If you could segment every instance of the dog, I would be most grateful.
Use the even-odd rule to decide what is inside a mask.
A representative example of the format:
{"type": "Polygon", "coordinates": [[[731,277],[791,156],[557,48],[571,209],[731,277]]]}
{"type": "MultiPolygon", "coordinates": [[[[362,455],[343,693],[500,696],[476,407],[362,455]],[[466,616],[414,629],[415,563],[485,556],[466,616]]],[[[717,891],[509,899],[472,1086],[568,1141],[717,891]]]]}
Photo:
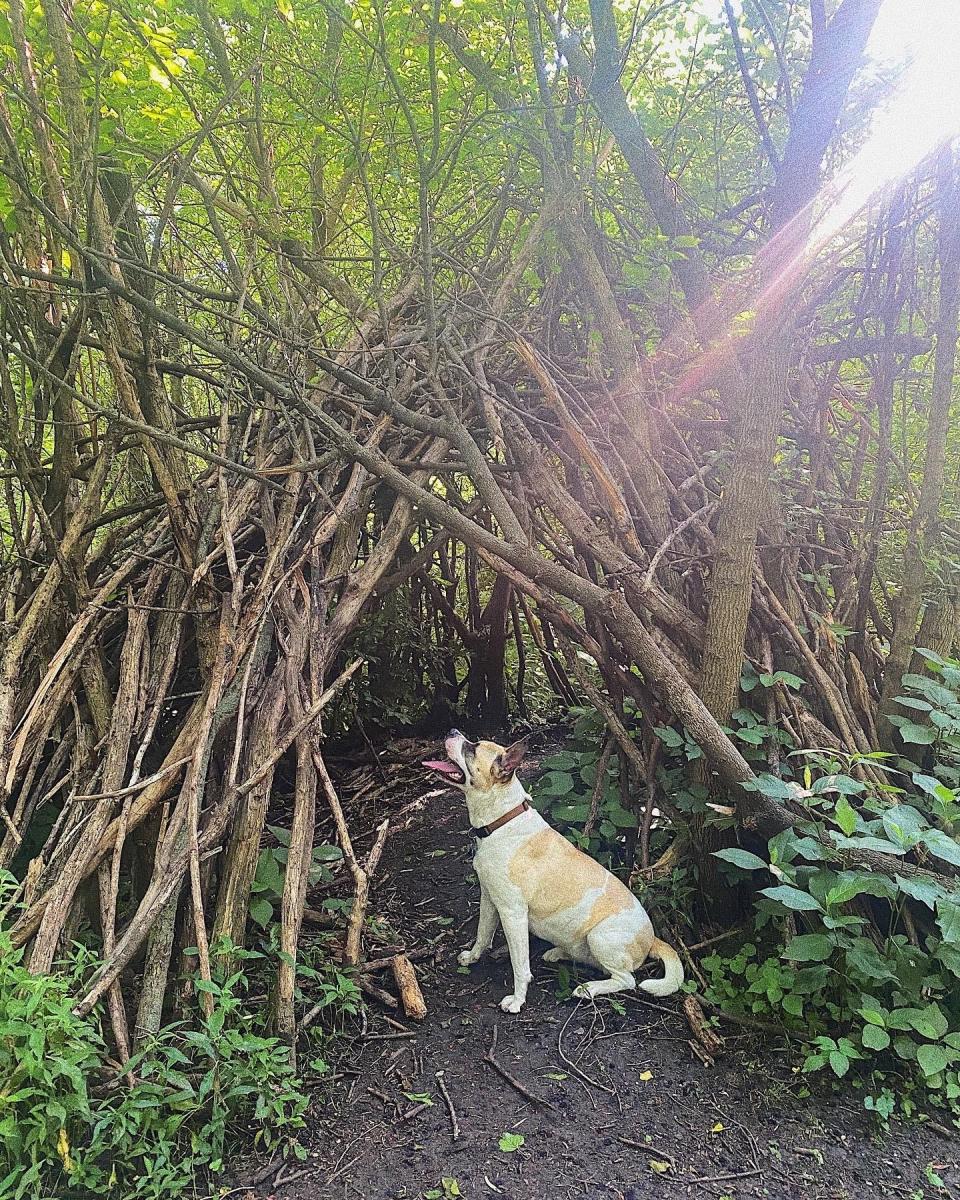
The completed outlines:
{"type": "Polygon", "coordinates": [[[532,977],[529,962],[529,933],[554,944],[543,961],[570,960],[600,967],[608,976],[579,985],[573,995],[586,999],[636,988],[634,973],[649,956],[664,963],[664,977],[640,982],[640,989],[660,998],[677,992],[684,980],[683,966],[675,949],[656,937],[649,916],[633,893],[604,867],[572,845],[537,812],[516,774],[526,752],[525,740],[505,748],[491,741],[470,742],[459,730],[452,730],[444,741],[447,759],[424,762],[464,792],[471,825],[477,838],[474,867],[481,889],[479,921],[475,942],[457,957],[461,966],[473,965],[491,948],[498,923],[503,927],[513,973],[513,990],[499,1004],[506,1013],[518,1013],[524,1005],[532,977]]]}

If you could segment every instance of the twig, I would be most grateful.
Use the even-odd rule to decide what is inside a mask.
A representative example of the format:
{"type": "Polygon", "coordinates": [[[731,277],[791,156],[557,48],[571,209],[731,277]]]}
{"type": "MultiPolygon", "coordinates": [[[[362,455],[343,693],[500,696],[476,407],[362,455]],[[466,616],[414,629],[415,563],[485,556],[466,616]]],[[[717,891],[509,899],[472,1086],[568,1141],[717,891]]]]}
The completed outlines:
{"type": "Polygon", "coordinates": [[[435,1077],[440,1091],[446,1104],[450,1118],[452,1134],[452,1139],[455,1143],[460,1137],[460,1128],[455,1108],[447,1087],[445,1080],[445,1072],[442,1070],[436,1072],[435,1077]]]}
{"type": "Polygon", "coordinates": [[[670,1163],[672,1169],[676,1172],[676,1161],[674,1157],[660,1147],[650,1142],[642,1142],[623,1136],[618,1136],[617,1141],[629,1147],[656,1154],[670,1163]]]}
{"type": "Polygon", "coordinates": [[[687,947],[689,953],[694,953],[716,944],[742,932],[742,926],[736,926],[730,930],[687,947]]]}
{"type": "Polygon", "coordinates": [[[434,1107],[433,1102],[424,1102],[416,1105],[405,1112],[393,1123],[396,1124],[402,1124],[412,1119],[429,1108],[434,1107]]]}
{"type": "Polygon", "coordinates": [[[700,1177],[687,1181],[691,1184],[699,1184],[723,1182],[748,1178],[757,1175],[761,1173],[761,1168],[757,1167],[740,1172],[722,1174],[706,1177],[700,1177]]]}
{"type": "Polygon", "coordinates": [[[357,986],[365,993],[377,999],[387,1007],[392,1010],[398,1008],[398,1000],[390,993],[372,983],[366,976],[361,975],[356,978],[357,986]]]}
{"type": "Polygon", "coordinates": [[[577,1064],[571,1061],[565,1053],[562,1046],[562,1038],[568,1024],[577,1009],[574,1008],[563,1024],[558,1034],[557,1048],[559,1056],[564,1064],[579,1080],[611,1095],[615,1094],[614,1089],[595,1080],[584,1072],[577,1064]]]}
{"type": "Polygon", "coordinates": [[[495,1056],[498,1039],[498,1026],[495,1022],[493,1027],[491,1044],[482,1061],[490,1066],[521,1095],[531,1103],[554,1110],[555,1106],[549,1101],[533,1094],[500,1064],[495,1056]]]}

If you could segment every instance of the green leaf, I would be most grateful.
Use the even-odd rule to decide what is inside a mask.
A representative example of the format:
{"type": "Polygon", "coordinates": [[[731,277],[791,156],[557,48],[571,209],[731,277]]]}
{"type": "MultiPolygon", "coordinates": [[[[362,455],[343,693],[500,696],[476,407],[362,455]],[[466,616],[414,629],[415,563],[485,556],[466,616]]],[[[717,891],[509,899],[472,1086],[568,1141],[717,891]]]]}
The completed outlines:
{"type": "Polygon", "coordinates": [[[936,741],[938,734],[937,729],[930,726],[920,725],[907,720],[897,721],[901,738],[906,744],[929,745],[936,741]]]}
{"type": "Polygon", "coordinates": [[[546,794],[557,796],[564,796],[573,790],[575,781],[572,775],[565,772],[555,771],[548,774],[540,780],[540,789],[546,794]]]}
{"type": "Polygon", "coordinates": [[[901,891],[910,898],[921,902],[933,909],[937,900],[944,895],[943,889],[933,880],[922,878],[912,878],[896,876],[895,880],[901,891]]]}
{"type": "Polygon", "coordinates": [[[805,682],[802,678],[790,672],[782,670],[778,670],[772,674],[768,673],[762,673],[759,677],[761,684],[766,687],[772,686],[777,683],[781,683],[788,687],[798,690],[802,687],[805,682]]]}
{"type": "Polygon", "coordinates": [[[921,813],[911,805],[899,804],[885,811],[882,815],[882,820],[885,831],[892,841],[907,848],[913,847],[922,835],[927,823],[921,813]]]}
{"type": "Polygon", "coordinates": [[[871,872],[841,872],[838,877],[838,883],[827,892],[825,900],[829,906],[838,906],[847,902],[858,895],[866,894],[892,900],[896,898],[896,890],[894,884],[887,878],[871,872]]]}
{"type": "Polygon", "coordinates": [[[942,942],[937,948],[936,955],[937,959],[955,976],[960,978],[960,947],[950,944],[946,942],[942,942]]]}
{"type": "Polygon", "coordinates": [[[812,783],[811,792],[815,795],[820,795],[835,792],[845,796],[859,794],[865,790],[865,784],[847,775],[839,774],[831,774],[820,778],[812,783]]]}
{"type": "Polygon", "coordinates": [[[823,910],[821,904],[810,894],[790,885],[779,885],[779,886],[760,889],[762,894],[776,901],[788,909],[799,911],[823,910]]]}
{"type": "Polygon", "coordinates": [[[882,956],[870,939],[861,937],[853,940],[845,948],[845,956],[847,966],[867,978],[883,982],[895,978],[886,958],[882,956]]]}
{"type": "Polygon", "coordinates": [[[803,961],[818,962],[827,960],[836,948],[832,940],[824,934],[803,934],[792,938],[785,949],[782,956],[794,961],[803,961]]]}
{"type": "Polygon", "coordinates": [[[261,897],[253,899],[250,903],[249,910],[251,917],[259,926],[264,927],[268,925],[273,915],[273,905],[267,900],[261,897]]]}
{"type": "Polygon", "coordinates": [[[768,864],[751,852],[736,848],[730,848],[713,852],[714,856],[745,870],[768,869],[768,864]]]}
{"type": "Polygon", "coordinates": [[[923,844],[937,857],[955,866],[960,866],[960,843],[940,829],[928,829],[922,835],[923,844]]]}
{"type": "Polygon", "coordinates": [[[742,785],[745,790],[757,791],[771,799],[795,800],[810,794],[793,781],[785,780],[768,773],[761,773],[753,780],[745,781],[742,785]]]}
{"type": "Polygon", "coordinates": [[[674,730],[665,726],[656,727],[654,731],[664,745],[670,749],[678,749],[683,746],[685,740],[681,734],[674,730]]]}
{"type": "Polygon", "coordinates": [[[868,835],[853,837],[847,837],[835,831],[830,831],[831,838],[838,847],[847,849],[860,850],[873,850],[892,855],[902,855],[906,853],[905,848],[891,841],[868,835]]]}
{"type": "Polygon", "coordinates": [[[863,1027],[861,1034],[861,1040],[863,1045],[869,1049],[878,1050],[885,1050],[890,1044],[890,1035],[883,1029],[876,1025],[868,1024],[863,1027]]]}
{"type": "Polygon", "coordinates": [[[838,1077],[843,1077],[849,1068],[849,1060],[846,1055],[839,1051],[832,1051],[829,1055],[829,1063],[831,1068],[838,1077]]]}
{"type": "Polygon", "coordinates": [[[949,1023],[946,1017],[936,1003],[932,1003],[922,1010],[914,1010],[911,1014],[910,1025],[918,1032],[928,1038],[935,1040],[941,1038],[948,1031],[949,1023]]]}
{"type": "Polygon", "coordinates": [[[506,1153],[510,1153],[519,1149],[525,1142],[524,1136],[516,1133],[505,1133],[501,1135],[498,1143],[500,1150],[506,1153]]]}
{"type": "Polygon", "coordinates": [[[930,1044],[924,1044],[917,1049],[917,1062],[927,1077],[935,1075],[942,1071],[948,1064],[950,1060],[950,1054],[944,1047],[930,1044]]]}
{"type": "Polygon", "coordinates": [[[834,814],[838,824],[845,835],[850,836],[856,828],[858,823],[858,815],[845,795],[841,795],[836,805],[834,814]]]}

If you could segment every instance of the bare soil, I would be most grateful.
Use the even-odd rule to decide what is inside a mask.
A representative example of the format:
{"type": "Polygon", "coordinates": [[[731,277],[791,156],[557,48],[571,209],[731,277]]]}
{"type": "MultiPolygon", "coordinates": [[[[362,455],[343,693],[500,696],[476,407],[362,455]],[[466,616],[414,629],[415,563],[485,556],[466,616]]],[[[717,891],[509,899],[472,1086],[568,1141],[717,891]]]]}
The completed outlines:
{"type": "Polygon", "coordinates": [[[455,964],[456,949],[472,940],[478,889],[471,877],[472,842],[462,801],[454,791],[409,807],[430,785],[411,766],[394,765],[394,793],[379,802],[402,814],[378,875],[373,905],[394,939],[411,951],[439,939],[434,957],[416,965],[430,1013],[408,1036],[384,1018],[403,1016],[370,1001],[363,1032],[346,1044],[333,1081],[317,1093],[308,1115],[308,1163],[289,1163],[247,1195],[285,1200],[410,1200],[461,1195],[472,1200],[593,1197],[617,1200],[687,1197],[858,1200],[865,1197],[960,1197],[960,1142],[924,1124],[894,1124],[881,1134],[853,1080],[800,1097],[812,1081],[797,1074],[795,1053],[775,1040],[724,1025],[725,1051],[709,1068],[690,1052],[690,1031],[676,997],[657,1002],[637,995],[625,996],[622,1015],[603,999],[597,1005],[558,998],[558,969],[542,963],[543,943],[533,948],[534,985],[521,1015],[502,1014],[497,1003],[508,990],[509,963],[487,960],[466,973],[455,964]],[[484,1060],[497,1033],[496,1061],[531,1095],[546,1103],[532,1103],[484,1060]],[[509,1152],[499,1148],[504,1134],[522,1135],[522,1146],[509,1152]],[[455,1111],[459,1138],[440,1085],[442,1079],[455,1111]]]}

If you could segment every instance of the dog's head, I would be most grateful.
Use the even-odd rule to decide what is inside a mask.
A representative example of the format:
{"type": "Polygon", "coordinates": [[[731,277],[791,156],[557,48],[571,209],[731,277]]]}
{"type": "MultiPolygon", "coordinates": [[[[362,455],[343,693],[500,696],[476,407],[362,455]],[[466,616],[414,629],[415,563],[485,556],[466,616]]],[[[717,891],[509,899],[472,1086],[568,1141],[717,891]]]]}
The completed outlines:
{"type": "Polygon", "coordinates": [[[447,760],[428,760],[423,765],[442,774],[451,782],[466,792],[488,793],[510,786],[527,750],[527,739],[522,739],[505,748],[493,742],[484,740],[474,743],[458,730],[452,730],[444,741],[447,760]]]}

